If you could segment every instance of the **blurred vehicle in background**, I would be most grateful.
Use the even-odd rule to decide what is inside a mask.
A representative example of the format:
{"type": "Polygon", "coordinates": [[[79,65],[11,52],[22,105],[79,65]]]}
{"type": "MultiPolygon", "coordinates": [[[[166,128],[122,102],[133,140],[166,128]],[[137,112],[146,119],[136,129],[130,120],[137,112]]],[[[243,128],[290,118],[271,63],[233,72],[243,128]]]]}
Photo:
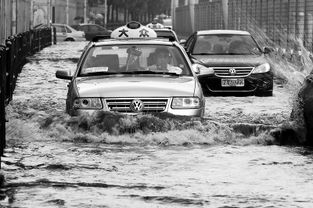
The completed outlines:
{"type": "Polygon", "coordinates": [[[163,19],[163,24],[165,28],[173,29],[172,28],[172,19],[169,17],[165,19],[163,19]]]}
{"type": "Polygon", "coordinates": [[[167,39],[171,38],[176,41],[179,42],[177,35],[172,29],[167,28],[164,28],[160,29],[154,29],[155,33],[156,31],[157,37],[165,38],[167,39]]]}
{"type": "Polygon", "coordinates": [[[101,26],[97,24],[83,23],[85,24],[73,25],[72,26],[73,28],[79,31],[84,31],[86,40],[89,41],[90,41],[95,37],[99,35],[110,35],[112,31],[107,29],[106,28],[101,26]]]}
{"type": "Polygon", "coordinates": [[[148,28],[155,29],[160,29],[165,27],[160,23],[159,22],[158,18],[154,18],[151,23],[150,23],[146,25],[148,28]]]}
{"type": "Polygon", "coordinates": [[[184,45],[186,51],[192,61],[197,62],[205,66],[210,70],[203,75],[199,74],[198,77],[203,89],[206,94],[228,94],[247,93],[262,96],[272,96],[273,90],[273,73],[271,67],[266,58],[265,54],[271,53],[271,49],[265,46],[262,50],[249,32],[236,30],[204,30],[193,33],[187,40],[184,45]]]}
{"type": "Polygon", "coordinates": [[[73,28],[70,26],[66,24],[62,24],[54,23],[51,25],[56,29],[56,33],[57,41],[84,41],[86,40],[85,35],[86,34],[82,31],[78,31],[73,28]]]}

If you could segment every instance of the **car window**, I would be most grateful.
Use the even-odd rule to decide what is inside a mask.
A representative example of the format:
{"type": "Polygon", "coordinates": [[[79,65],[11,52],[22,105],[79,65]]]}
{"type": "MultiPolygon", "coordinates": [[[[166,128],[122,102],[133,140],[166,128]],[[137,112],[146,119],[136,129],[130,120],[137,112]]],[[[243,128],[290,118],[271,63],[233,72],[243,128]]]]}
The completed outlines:
{"type": "Polygon", "coordinates": [[[79,76],[89,75],[100,73],[121,73],[131,71],[136,72],[147,72],[156,65],[157,61],[157,56],[156,52],[164,49],[164,50],[168,51],[169,56],[168,59],[168,66],[179,70],[181,75],[186,75],[190,76],[192,74],[184,57],[180,50],[176,47],[172,46],[150,45],[115,45],[113,46],[97,46],[93,47],[89,50],[84,62],[82,65],[79,76]]]}
{"type": "Polygon", "coordinates": [[[66,33],[66,30],[64,26],[58,25],[53,26],[56,28],[56,32],[61,33],[66,33]]]}
{"type": "Polygon", "coordinates": [[[94,25],[90,25],[89,27],[89,31],[92,32],[97,32],[98,31],[98,27],[94,25]]]}
{"type": "Polygon", "coordinates": [[[97,27],[97,31],[106,31],[106,29],[98,25],[94,25],[97,27]]]}
{"type": "Polygon", "coordinates": [[[70,26],[76,30],[80,30],[80,26],[78,25],[72,25],[70,26]]]}
{"type": "Polygon", "coordinates": [[[256,54],[260,54],[261,52],[260,48],[254,40],[250,35],[225,34],[214,34],[210,35],[202,35],[198,37],[193,48],[192,54],[195,55],[206,54],[211,55],[209,54],[216,55],[235,55],[256,54]]]}
{"type": "Polygon", "coordinates": [[[81,30],[85,32],[88,31],[88,25],[81,25],[80,27],[80,31],[81,30]]]}
{"type": "Polygon", "coordinates": [[[65,27],[67,33],[72,33],[72,31],[69,27],[65,27]]]}

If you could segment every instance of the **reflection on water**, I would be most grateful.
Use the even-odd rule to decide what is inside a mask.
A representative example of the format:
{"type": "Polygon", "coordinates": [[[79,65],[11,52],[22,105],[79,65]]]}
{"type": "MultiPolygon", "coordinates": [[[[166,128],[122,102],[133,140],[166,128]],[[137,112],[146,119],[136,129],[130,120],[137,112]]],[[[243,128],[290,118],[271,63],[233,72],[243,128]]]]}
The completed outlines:
{"type": "Polygon", "coordinates": [[[0,189],[0,205],[6,207],[186,207],[313,207],[313,150],[292,146],[283,146],[271,136],[271,131],[288,119],[290,110],[284,103],[289,102],[289,94],[278,88],[273,97],[265,98],[250,97],[245,99],[232,97],[207,98],[207,114],[205,118],[174,118],[168,115],[149,115],[129,116],[110,113],[101,113],[91,116],[70,117],[64,113],[67,81],[55,79],[54,72],[61,67],[70,70],[75,68],[74,62],[86,43],[64,43],[46,49],[38,55],[31,58],[31,62],[26,65],[19,79],[12,103],[7,109],[8,116],[7,133],[8,145],[2,165],[6,180],[5,186],[0,189]],[[270,105],[264,104],[276,101],[270,105]]]}
{"type": "Polygon", "coordinates": [[[226,206],[241,207],[244,203],[244,207],[309,207],[313,204],[312,191],[313,170],[312,157],[312,152],[302,149],[277,146],[253,145],[231,145],[221,144],[212,146],[202,145],[176,146],[116,144],[110,145],[96,142],[88,143],[81,143],[50,141],[45,142],[39,141],[17,148],[10,149],[6,159],[5,166],[8,184],[2,191],[9,193],[3,202],[19,207],[49,207],[61,203],[68,207],[95,207],[99,206],[118,207],[179,207],[183,206],[198,207],[221,207],[226,206]],[[306,157],[298,153],[306,151],[306,157]]]}

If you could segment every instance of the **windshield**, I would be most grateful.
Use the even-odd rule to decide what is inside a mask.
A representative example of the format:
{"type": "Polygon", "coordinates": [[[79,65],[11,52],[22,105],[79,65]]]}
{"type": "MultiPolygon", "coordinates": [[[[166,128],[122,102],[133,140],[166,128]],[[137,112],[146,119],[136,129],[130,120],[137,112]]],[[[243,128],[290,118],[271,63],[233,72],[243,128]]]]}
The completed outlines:
{"type": "Polygon", "coordinates": [[[192,54],[195,55],[247,55],[258,54],[258,55],[262,53],[259,47],[253,38],[249,35],[245,35],[223,34],[213,34],[211,35],[204,35],[198,36],[194,46],[192,54]]]}
{"type": "Polygon", "coordinates": [[[148,45],[111,45],[109,46],[95,46],[90,49],[79,72],[78,76],[89,76],[111,74],[157,74],[180,75],[185,75],[189,76],[192,75],[191,71],[183,55],[176,46],[148,45]]]}

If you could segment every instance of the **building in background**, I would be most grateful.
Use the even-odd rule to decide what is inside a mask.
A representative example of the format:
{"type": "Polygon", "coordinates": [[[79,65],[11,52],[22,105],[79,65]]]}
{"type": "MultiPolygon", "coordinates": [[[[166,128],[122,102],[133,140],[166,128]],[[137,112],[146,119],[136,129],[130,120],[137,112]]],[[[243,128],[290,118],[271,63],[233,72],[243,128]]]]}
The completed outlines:
{"type": "Polygon", "coordinates": [[[45,24],[47,25],[51,23],[60,23],[67,24],[72,25],[70,24],[75,24],[78,18],[79,17],[83,18],[84,16],[84,6],[85,8],[84,0],[32,0],[32,26],[35,26],[39,24],[45,24]]]}
{"type": "Polygon", "coordinates": [[[0,44],[3,44],[6,38],[11,35],[29,30],[31,27],[31,0],[0,0],[0,44]]]}

